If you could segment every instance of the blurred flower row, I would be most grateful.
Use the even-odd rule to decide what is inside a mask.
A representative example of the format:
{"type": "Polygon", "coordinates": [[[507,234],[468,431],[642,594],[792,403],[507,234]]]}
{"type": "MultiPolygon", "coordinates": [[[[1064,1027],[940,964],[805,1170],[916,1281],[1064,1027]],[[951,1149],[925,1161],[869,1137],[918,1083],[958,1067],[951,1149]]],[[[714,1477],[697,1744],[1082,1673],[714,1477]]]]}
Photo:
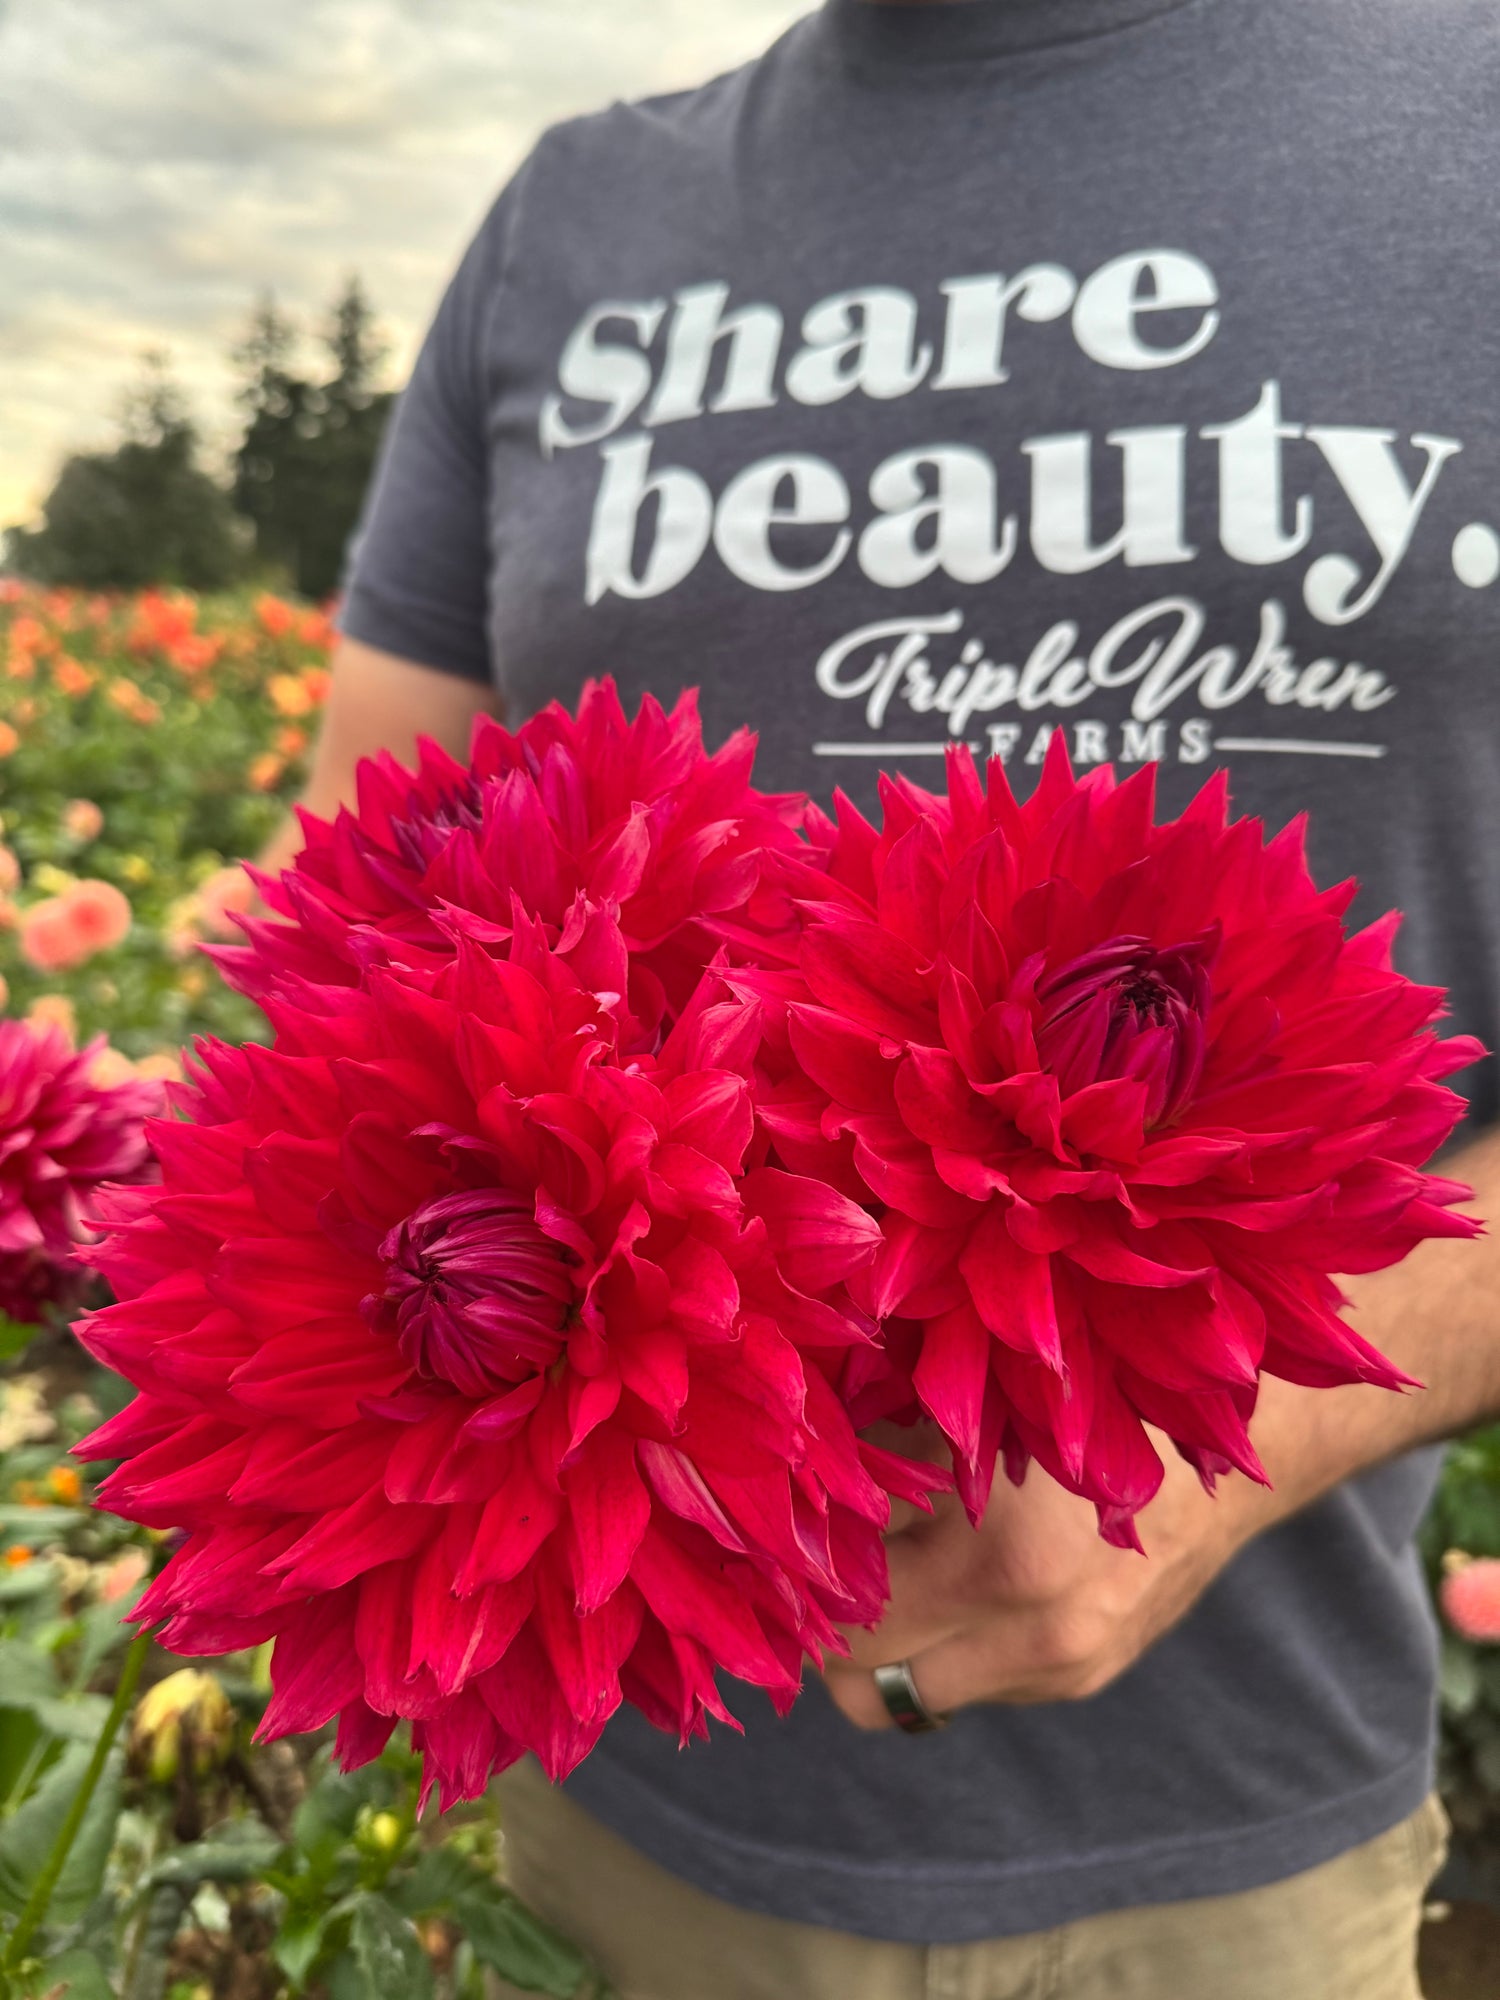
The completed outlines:
{"type": "Polygon", "coordinates": [[[203,599],[181,592],[102,595],[0,581],[0,1002],[14,1015],[40,1016],[85,1042],[103,1031],[114,1047],[116,1081],[122,1059],[148,1078],[172,1074],[176,1048],[200,1031],[241,1039],[258,1031],[254,1011],[222,987],[195,946],[235,935],[233,915],[249,906],[250,889],[236,858],[257,851],[304,780],[318,713],[327,698],[332,627],[327,613],[266,594],[203,599]]]}

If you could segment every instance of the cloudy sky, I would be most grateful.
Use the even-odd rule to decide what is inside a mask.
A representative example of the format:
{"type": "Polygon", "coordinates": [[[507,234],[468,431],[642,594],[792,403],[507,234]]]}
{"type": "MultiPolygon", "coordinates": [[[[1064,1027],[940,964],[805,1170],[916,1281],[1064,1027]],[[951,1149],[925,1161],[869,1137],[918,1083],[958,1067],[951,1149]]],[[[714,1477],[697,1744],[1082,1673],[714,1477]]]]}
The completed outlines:
{"type": "Polygon", "coordinates": [[[346,273],[357,267],[374,295],[402,372],[449,269],[493,195],[546,123],[609,101],[693,82],[753,55],[810,0],[297,0],[221,9],[207,0],[0,0],[0,524],[27,517],[41,500],[65,450],[111,443],[113,417],[146,349],[165,346],[208,427],[223,435],[232,384],[225,357],[260,289],[303,315],[320,313],[346,273]]]}

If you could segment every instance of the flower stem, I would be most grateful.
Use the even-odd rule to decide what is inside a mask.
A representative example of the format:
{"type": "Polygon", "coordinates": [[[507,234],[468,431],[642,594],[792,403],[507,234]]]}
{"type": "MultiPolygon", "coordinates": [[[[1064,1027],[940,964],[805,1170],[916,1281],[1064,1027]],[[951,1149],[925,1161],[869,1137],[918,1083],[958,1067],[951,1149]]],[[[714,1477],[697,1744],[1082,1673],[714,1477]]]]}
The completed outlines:
{"type": "Polygon", "coordinates": [[[129,1707],[152,1640],[149,1629],[137,1633],[126,1655],[109,1713],[67,1814],[9,1940],[0,1972],[14,1972],[20,1967],[31,1939],[45,1919],[51,1900],[101,1778],[113,1743],[129,1707]]]}

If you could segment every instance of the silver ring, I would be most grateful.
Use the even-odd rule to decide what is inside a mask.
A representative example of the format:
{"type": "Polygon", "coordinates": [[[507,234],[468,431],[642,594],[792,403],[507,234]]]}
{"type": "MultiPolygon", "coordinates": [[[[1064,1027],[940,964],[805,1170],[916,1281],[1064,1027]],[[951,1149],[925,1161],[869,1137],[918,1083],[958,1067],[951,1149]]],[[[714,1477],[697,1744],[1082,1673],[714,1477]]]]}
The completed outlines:
{"type": "Polygon", "coordinates": [[[909,1734],[929,1733],[946,1727],[949,1718],[930,1709],[923,1700],[916,1686],[909,1661],[903,1660],[873,1669],[875,1686],[889,1715],[898,1728],[909,1734]]]}

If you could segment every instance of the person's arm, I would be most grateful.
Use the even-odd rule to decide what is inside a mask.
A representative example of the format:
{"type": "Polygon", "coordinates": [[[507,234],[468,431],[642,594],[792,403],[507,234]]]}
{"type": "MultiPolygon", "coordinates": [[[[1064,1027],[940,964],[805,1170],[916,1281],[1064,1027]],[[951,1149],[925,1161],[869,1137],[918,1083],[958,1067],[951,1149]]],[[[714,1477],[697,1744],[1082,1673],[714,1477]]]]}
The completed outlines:
{"type": "MultiPolygon", "coordinates": [[[[333,656],[331,689],[317,742],[312,770],[300,803],[324,818],[354,800],[356,767],[361,760],[385,749],[407,764],[414,763],[417,737],[428,736],[461,761],[467,759],[474,717],[495,706],[495,691],[487,683],[417,663],[345,636],[339,642],[333,656]]],[[[259,866],[271,873],[289,865],[303,842],[296,816],[289,814],[259,857],[259,866]]]]}
{"type": "MultiPolygon", "coordinates": [[[[1425,1388],[1400,1395],[1365,1386],[1314,1390],[1266,1378],[1251,1433],[1273,1484],[1269,1491],[1231,1473],[1211,1498],[1163,1438],[1156,1440],[1168,1467],[1162,1490],[1138,1518],[1146,1556],[1109,1547],[1097,1537],[1093,1508],[1065,1492],[1033,1465],[1020,1490],[999,1476],[990,1509],[976,1532],[951,1497],[889,1539],[892,1604],[875,1632],[852,1632],[853,1659],[829,1664],[826,1684],[849,1719],[869,1729],[890,1726],[868,1670],[907,1658],[924,1701],[937,1712],[980,1702],[1042,1702],[1087,1697],[1109,1684],[1188,1611],[1229,1560],[1248,1543],[1350,1478],[1399,1454],[1500,1415],[1500,1232],[1473,1239],[1427,1241],[1391,1271],[1344,1280],[1352,1323],[1425,1388]]],[[[1474,1186],[1473,1213],[1500,1218],[1500,1132],[1476,1141],[1445,1170],[1474,1186]]]]}

